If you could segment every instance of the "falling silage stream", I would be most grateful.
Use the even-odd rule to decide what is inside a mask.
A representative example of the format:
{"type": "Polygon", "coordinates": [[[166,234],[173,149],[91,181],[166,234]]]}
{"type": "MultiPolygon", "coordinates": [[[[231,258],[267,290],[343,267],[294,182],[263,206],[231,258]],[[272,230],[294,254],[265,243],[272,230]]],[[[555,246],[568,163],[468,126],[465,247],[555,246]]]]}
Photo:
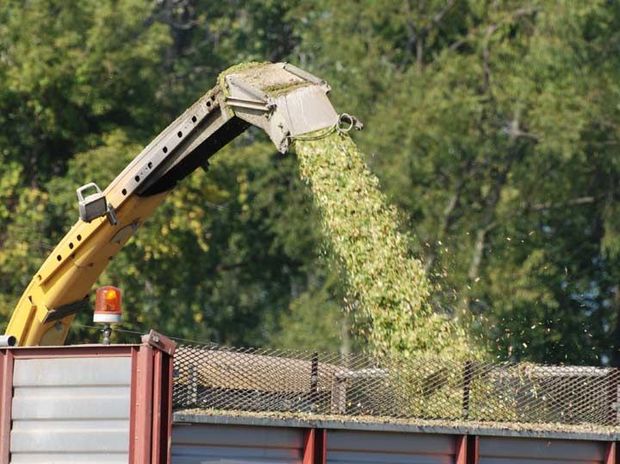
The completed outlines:
{"type": "Polygon", "coordinates": [[[356,146],[348,135],[335,131],[329,131],[321,134],[309,134],[296,139],[294,145],[299,161],[299,169],[302,180],[308,184],[321,215],[323,235],[334,255],[345,271],[347,288],[363,318],[368,321],[366,335],[372,351],[379,355],[395,354],[402,355],[438,354],[463,358],[469,354],[467,339],[464,330],[446,317],[433,312],[427,301],[430,293],[430,286],[420,261],[409,256],[405,236],[399,232],[397,213],[380,190],[378,179],[369,170],[356,146]]]}

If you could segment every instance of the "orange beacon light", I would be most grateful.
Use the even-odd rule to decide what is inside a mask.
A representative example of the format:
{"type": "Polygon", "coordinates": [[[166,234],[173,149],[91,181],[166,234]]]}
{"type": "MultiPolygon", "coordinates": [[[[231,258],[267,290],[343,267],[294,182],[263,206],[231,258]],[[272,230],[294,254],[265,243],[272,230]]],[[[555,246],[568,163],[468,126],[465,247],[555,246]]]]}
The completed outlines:
{"type": "Polygon", "coordinates": [[[121,294],[121,290],[112,286],[104,286],[97,289],[94,315],[93,320],[96,323],[102,323],[107,324],[120,323],[122,314],[121,303],[122,299],[121,294]]]}

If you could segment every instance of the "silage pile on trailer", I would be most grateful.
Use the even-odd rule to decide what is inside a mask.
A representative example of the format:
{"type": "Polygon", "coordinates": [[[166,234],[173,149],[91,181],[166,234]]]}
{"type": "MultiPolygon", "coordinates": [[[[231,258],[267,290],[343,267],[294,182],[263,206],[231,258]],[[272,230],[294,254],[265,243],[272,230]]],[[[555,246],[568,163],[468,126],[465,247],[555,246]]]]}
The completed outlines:
{"type": "Polygon", "coordinates": [[[314,201],[320,211],[324,236],[333,254],[345,272],[347,288],[365,322],[364,329],[372,350],[378,355],[391,354],[405,355],[436,354],[461,357],[471,355],[464,330],[446,317],[433,312],[427,301],[430,287],[421,262],[409,255],[406,236],[399,232],[397,213],[380,190],[378,179],[368,169],[361,154],[349,136],[336,130],[328,130],[320,133],[298,137],[293,144],[299,160],[300,177],[310,186],[314,201]]]}

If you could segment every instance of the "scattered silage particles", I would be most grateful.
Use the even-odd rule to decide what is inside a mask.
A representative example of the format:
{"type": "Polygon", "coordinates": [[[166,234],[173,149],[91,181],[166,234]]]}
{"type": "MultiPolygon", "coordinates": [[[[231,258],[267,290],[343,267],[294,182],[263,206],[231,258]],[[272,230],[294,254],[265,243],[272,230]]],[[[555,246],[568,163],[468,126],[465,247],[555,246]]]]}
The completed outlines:
{"type": "Polygon", "coordinates": [[[367,323],[366,335],[373,353],[380,355],[444,355],[466,357],[468,345],[464,330],[446,317],[433,312],[427,302],[429,295],[429,284],[420,261],[408,255],[406,237],[398,231],[398,221],[396,209],[389,205],[379,188],[379,181],[368,169],[359,151],[348,135],[333,130],[298,137],[293,144],[298,157],[301,178],[310,187],[315,203],[321,212],[322,230],[332,252],[345,271],[348,290],[367,323]]]}

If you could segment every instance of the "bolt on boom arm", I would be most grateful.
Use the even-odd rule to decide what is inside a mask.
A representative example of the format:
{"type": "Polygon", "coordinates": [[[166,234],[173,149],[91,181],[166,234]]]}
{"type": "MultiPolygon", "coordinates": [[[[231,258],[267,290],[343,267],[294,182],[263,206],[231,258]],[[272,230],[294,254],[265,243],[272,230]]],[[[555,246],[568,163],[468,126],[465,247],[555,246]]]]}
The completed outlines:
{"type": "Polygon", "coordinates": [[[111,183],[103,192],[91,183],[77,190],[80,201],[80,218],[47,258],[26,289],[13,312],[4,339],[14,338],[19,346],[63,344],[76,313],[89,305],[88,296],[90,289],[109,262],[181,179],[205,164],[213,154],[252,125],[264,130],[281,153],[288,151],[291,137],[335,126],[340,119],[326,96],[330,89],[326,82],[292,65],[283,63],[235,66],[222,74],[218,83],[157,136],[111,183]],[[88,197],[83,194],[88,187],[97,191],[88,197]]]}

